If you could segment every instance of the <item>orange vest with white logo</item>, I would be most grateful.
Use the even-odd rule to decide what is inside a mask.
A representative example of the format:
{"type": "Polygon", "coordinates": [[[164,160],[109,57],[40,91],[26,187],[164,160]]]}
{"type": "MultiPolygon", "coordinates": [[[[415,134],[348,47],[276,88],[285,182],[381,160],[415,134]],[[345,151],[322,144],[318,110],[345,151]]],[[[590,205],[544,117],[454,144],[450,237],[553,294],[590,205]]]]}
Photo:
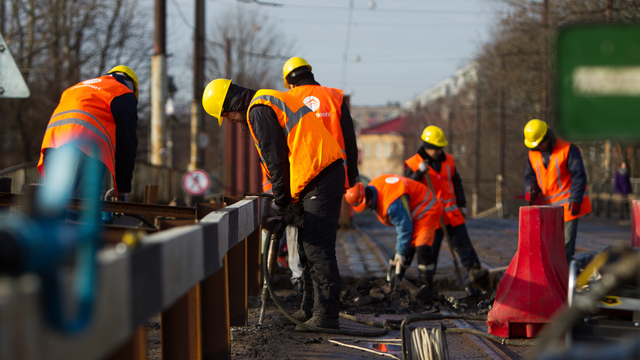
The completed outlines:
{"type": "Polygon", "coordinates": [[[567,166],[567,160],[571,143],[560,139],[556,139],[556,144],[550,156],[547,169],[543,164],[542,154],[538,151],[529,151],[529,159],[532,167],[536,174],[537,181],[541,191],[542,200],[546,204],[564,207],[564,222],[570,221],[591,212],[591,202],[585,185],[585,193],[581,205],[581,212],[577,215],[571,215],[569,208],[569,200],[572,181],[567,166]]]}
{"type": "Polygon", "coordinates": [[[84,81],[69,88],[63,92],[59,104],[51,117],[42,142],[40,158],[37,167],[42,177],[46,178],[44,166],[44,151],[48,148],[56,148],[74,142],[79,149],[88,155],[99,159],[109,170],[113,177],[114,187],[116,186],[115,175],[115,144],[116,124],[111,111],[111,101],[116,97],[132,91],[126,86],[109,75],[104,76],[84,81]],[[97,157],[92,148],[91,143],[97,144],[98,152],[97,157]]]}
{"type": "Polygon", "coordinates": [[[413,237],[422,230],[432,226],[438,223],[443,211],[442,203],[436,197],[429,189],[428,187],[421,183],[408,178],[396,175],[382,175],[369,182],[368,186],[372,186],[377,190],[376,211],[379,221],[388,226],[393,226],[387,213],[389,206],[400,197],[406,193],[409,197],[408,209],[411,214],[413,222],[413,237]]]}
{"type": "MultiPolygon", "coordinates": [[[[341,124],[341,107],[343,100],[343,90],[331,88],[318,85],[301,85],[287,91],[287,92],[303,101],[316,115],[322,122],[340,146],[344,157],[346,160],[346,149],[341,124]]],[[[345,160],[345,189],[349,189],[347,165],[345,160]]]]}
{"type": "MultiPolygon", "coordinates": [[[[446,225],[450,224],[454,227],[465,223],[465,219],[457,205],[457,201],[455,191],[452,180],[453,175],[455,172],[455,161],[452,155],[445,153],[445,160],[441,162],[441,167],[440,172],[436,172],[430,165],[428,173],[431,178],[434,190],[443,204],[444,208],[444,221],[446,225]]],[[[419,170],[419,165],[424,159],[417,153],[405,161],[405,168],[408,167],[415,171],[419,170]]],[[[427,184],[427,180],[423,176],[422,183],[427,184]]]]}
{"type": "MultiPolygon", "coordinates": [[[[340,146],[314,114],[301,100],[289,94],[274,90],[263,90],[256,91],[247,111],[247,119],[252,107],[258,105],[265,105],[272,108],[284,133],[289,151],[290,175],[290,190],[292,202],[297,202],[300,194],[307,184],[319,174],[326,167],[336,161],[343,158],[340,146]]],[[[258,141],[250,121],[247,122],[262,162],[263,169],[268,177],[271,176],[266,167],[264,161],[258,141]]]]}

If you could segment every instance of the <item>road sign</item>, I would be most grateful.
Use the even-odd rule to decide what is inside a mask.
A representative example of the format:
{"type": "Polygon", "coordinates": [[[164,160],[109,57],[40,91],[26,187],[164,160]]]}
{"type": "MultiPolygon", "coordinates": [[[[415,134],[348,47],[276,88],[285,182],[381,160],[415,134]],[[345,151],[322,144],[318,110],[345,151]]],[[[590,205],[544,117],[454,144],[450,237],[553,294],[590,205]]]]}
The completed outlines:
{"type": "Polygon", "coordinates": [[[557,91],[558,95],[557,112],[557,129],[562,136],[570,140],[595,140],[602,139],[625,140],[640,139],[640,25],[635,24],[617,25],[603,24],[599,25],[583,25],[567,27],[560,30],[557,43],[557,91]]]}
{"type": "Polygon", "coordinates": [[[30,92],[10,52],[8,47],[0,33],[0,98],[26,98],[30,96],[30,92]]]}
{"type": "Polygon", "coordinates": [[[200,169],[196,169],[188,172],[183,176],[182,183],[184,190],[189,194],[193,196],[199,196],[205,194],[209,188],[211,183],[209,175],[206,171],[200,169]]]}

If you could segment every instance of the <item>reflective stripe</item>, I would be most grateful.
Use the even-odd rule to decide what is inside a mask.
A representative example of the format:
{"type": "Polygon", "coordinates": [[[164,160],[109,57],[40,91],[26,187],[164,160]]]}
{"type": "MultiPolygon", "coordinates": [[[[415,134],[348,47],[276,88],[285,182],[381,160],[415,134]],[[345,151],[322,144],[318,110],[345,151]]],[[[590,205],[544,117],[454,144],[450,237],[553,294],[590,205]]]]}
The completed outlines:
{"type": "MultiPolygon", "coordinates": [[[[556,206],[565,204],[569,202],[569,198],[568,198],[554,202],[551,202],[550,206],[551,205],[556,205],[556,206]]],[[[583,197],[583,199],[588,196],[588,192],[586,190],[585,193],[583,197]]]]}
{"type": "Polygon", "coordinates": [[[452,184],[451,174],[451,170],[449,165],[447,165],[447,171],[448,185],[452,194],[454,194],[454,190],[452,184]]]}
{"type": "Polygon", "coordinates": [[[445,213],[446,212],[450,212],[454,211],[458,209],[458,206],[455,204],[444,208],[445,213]]]}
{"type": "Polygon", "coordinates": [[[253,100],[252,105],[258,100],[264,100],[268,101],[272,104],[277,107],[284,112],[288,119],[287,123],[285,125],[285,135],[288,139],[288,136],[291,131],[299,122],[305,115],[312,112],[311,109],[306,106],[303,106],[294,113],[282,100],[270,95],[260,95],[253,100]]]}
{"type": "Polygon", "coordinates": [[[425,264],[419,264],[418,267],[419,270],[434,270],[436,266],[435,264],[423,265],[425,264]]]}
{"type": "Polygon", "coordinates": [[[562,185],[561,178],[560,170],[558,162],[558,160],[556,157],[555,161],[557,176],[557,180],[559,189],[562,189],[562,185]]]}
{"type": "MultiPolygon", "coordinates": [[[[110,137],[109,133],[101,122],[92,114],[85,111],[79,110],[69,110],[67,111],[61,112],[54,115],[50,118],[52,119],[59,116],[64,114],[76,112],[87,116],[91,118],[102,127],[103,133],[102,131],[103,136],[105,133],[108,138],[108,142],[105,138],[105,141],[109,144],[109,148],[112,155],[114,152],[112,139],[110,137]]],[[[93,129],[88,127],[81,124],[77,124],[87,128],[97,133],[94,129],[98,129],[92,125],[93,129]]],[[[80,121],[85,121],[80,119],[76,119],[80,121]]],[[[47,129],[49,129],[50,125],[47,129]]]]}
{"type": "Polygon", "coordinates": [[[561,192],[557,194],[547,197],[543,196],[543,200],[548,201],[559,196],[564,195],[570,193],[570,190],[566,190],[566,191],[561,192]]]}
{"type": "Polygon", "coordinates": [[[425,213],[432,208],[436,201],[436,197],[431,195],[431,199],[429,199],[427,204],[426,205],[417,217],[416,218],[416,213],[422,206],[427,200],[426,198],[418,205],[412,214],[413,219],[420,219],[424,214],[425,213]]]}
{"type": "Polygon", "coordinates": [[[109,138],[102,132],[96,127],[92,124],[85,120],[80,119],[76,118],[67,118],[62,120],[54,122],[48,126],[46,130],[70,124],[75,124],[84,127],[97,135],[109,145],[109,150],[111,154],[111,159],[115,162],[112,145],[109,138]]]}
{"type": "Polygon", "coordinates": [[[456,199],[454,198],[453,199],[441,200],[444,202],[442,203],[446,205],[448,204],[457,202],[456,201],[456,199]]]}

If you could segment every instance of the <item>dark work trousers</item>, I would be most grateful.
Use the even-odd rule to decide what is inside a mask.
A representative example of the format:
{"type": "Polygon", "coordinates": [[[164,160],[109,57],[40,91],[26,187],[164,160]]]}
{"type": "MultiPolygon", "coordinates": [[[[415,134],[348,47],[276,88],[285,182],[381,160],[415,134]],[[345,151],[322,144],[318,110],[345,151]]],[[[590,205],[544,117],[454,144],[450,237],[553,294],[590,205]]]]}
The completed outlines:
{"type": "MultiPolygon", "coordinates": [[[[454,227],[450,225],[446,225],[447,230],[451,239],[452,245],[454,249],[459,255],[462,265],[469,271],[475,262],[480,266],[480,262],[476,252],[472,244],[465,223],[454,227]]],[[[439,254],[440,248],[444,235],[442,228],[436,230],[433,243],[431,248],[432,258],[437,268],[437,261],[439,254]]]]}
{"type": "Polygon", "coordinates": [[[303,269],[302,277],[304,282],[303,299],[301,308],[306,311],[313,311],[313,316],[325,316],[329,318],[339,318],[341,282],[336,256],[336,240],[338,224],[344,186],[345,172],[340,159],[339,166],[335,166],[336,162],[330,165],[307,185],[301,194],[302,205],[304,212],[304,227],[299,229],[299,240],[298,244],[300,259],[303,269]]]}

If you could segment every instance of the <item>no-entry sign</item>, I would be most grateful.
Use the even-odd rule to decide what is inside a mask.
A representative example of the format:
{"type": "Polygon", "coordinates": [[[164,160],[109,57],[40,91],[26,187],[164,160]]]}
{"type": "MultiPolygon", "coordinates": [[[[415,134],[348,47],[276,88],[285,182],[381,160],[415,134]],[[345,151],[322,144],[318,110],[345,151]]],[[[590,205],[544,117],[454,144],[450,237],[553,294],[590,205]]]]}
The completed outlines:
{"type": "Polygon", "coordinates": [[[209,189],[210,185],[210,178],[207,172],[201,169],[197,169],[188,172],[184,175],[182,181],[182,185],[185,191],[189,194],[195,196],[199,196],[204,194],[209,189]]]}

